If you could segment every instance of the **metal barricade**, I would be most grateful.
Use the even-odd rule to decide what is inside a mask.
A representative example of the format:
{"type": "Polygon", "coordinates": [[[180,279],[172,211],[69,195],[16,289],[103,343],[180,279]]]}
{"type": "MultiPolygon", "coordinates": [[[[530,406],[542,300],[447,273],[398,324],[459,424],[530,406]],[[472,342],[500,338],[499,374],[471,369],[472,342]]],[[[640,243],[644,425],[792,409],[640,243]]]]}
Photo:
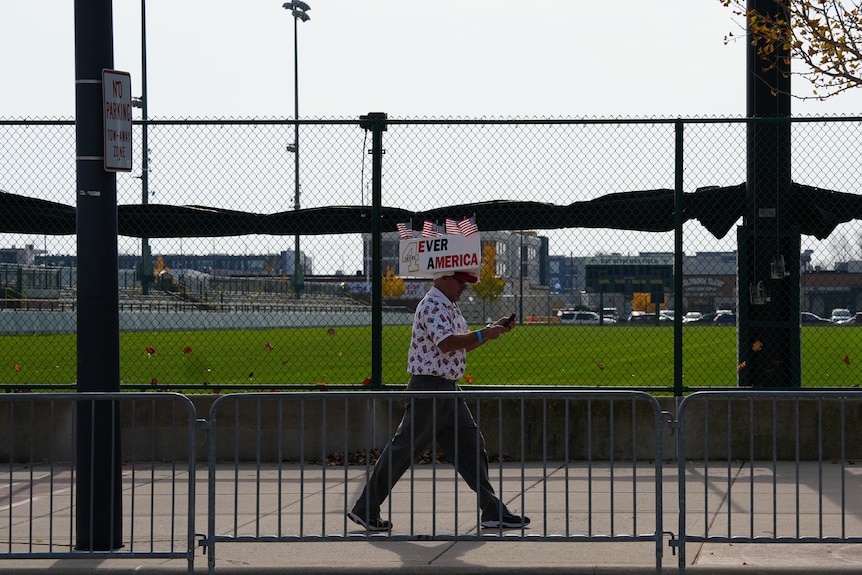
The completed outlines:
{"type": "MultiPolygon", "coordinates": [[[[269,393],[228,395],[217,398],[209,412],[209,501],[206,549],[211,574],[216,570],[216,543],[391,540],[404,541],[504,540],[655,542],[656,572],[662,571],[662,431],[667,418],[655,398],[642,392],[549,390],[522,391],[269,393]],[[395,431],[407,404],[430,399],[434,409],[452,399],[465,401],[485,439],[490,461],[490,481],[496,493],[509,508],[532,518],[529,528],[493,529],[481,528],[478,499],[433,443],[427,452],[414,452],[413,462],[383,504],[382,514],[394,523],[391,531],[371,533],[345,517],[360,493],[380,451],[395,431]]],[[[453,457],[477,461],[477,453],[457,453],[453,457]]]]}
{"type": "Polygon", "coordinates": [[[186,559],[189,574],[193,573],[193,555],[195,539],[195,408],[186,396],[169,393],[24,393],[0,395],[0,508],[0,559],[186,559]]]}
{"type": "Polygon", "coordinates": [[[685,572],[687,543],[862,543],[862,525],[858,503],[862,497],[862,467],[854,464],[861,454],[862,430],[858,424],[862,401],[862,391],[795,391],[741,390],[737,391],[696,393],[684,399],[678,409],[679,513],[679,570],[685,572]]]}

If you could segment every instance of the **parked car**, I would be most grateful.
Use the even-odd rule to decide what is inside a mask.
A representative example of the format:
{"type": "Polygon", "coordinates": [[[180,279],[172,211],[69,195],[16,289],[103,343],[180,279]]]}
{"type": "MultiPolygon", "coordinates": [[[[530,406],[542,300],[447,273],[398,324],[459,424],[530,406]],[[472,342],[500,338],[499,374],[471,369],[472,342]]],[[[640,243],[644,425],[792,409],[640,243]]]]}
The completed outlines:
{"type": "MultiPolygon", "coordinates": [[[[649,313],[641,311],[632,311],[627,319],[628,323],[636,323],[646,325],[656,325],[656,315],[653,313],[649,313]]],[[[659,316],[659,323],[667,323],[672,322],[673,319],[661,314],[659,316]]]]}
{"type": "Polygon", "coordinates": [[[829,325],[832,323],[830,320],[821,317],[811,312],[801,312],[800,316],[801,324],[804,325],[829,325]]]}
{"type": "Polygon", "coordinates": [[[717,314],[713,313],[700,314],[700,318],[692,319],[686,320],[684,317],[683,323],[686,325],[713,325],[715,318],[717,314]]]}
{"type": "Polygon", "coordinates": [[[686,313],[683,317],[683,323],[688,323],[695,322],[701,319],[704,315],[700,312],[695,311],[691,311],[686,313]]]}
{"type": "Polygon", "coordinates": [[[736,325],[736,316],[733,312],[726,313],[717,313],[713,320],[714,325],[736,325]]]}
{"type": "Polygon", "coordinates": [[[848,309],[844,308],[837,308],[832,310],[831,317],[831,322],[836,324],[843,323],[852,319],[853,315],[848,309]]]}
{"type": "MultiPolygon", "coordinates": [[[[600,325],[600,317],[597,313],[589,311],[559,310],[557,316],[562,324],[573,325],[600,325]]],[[[603,319],[603,324],[608,324],[615,323],[614,319],[606,318],[603,319]]]]}

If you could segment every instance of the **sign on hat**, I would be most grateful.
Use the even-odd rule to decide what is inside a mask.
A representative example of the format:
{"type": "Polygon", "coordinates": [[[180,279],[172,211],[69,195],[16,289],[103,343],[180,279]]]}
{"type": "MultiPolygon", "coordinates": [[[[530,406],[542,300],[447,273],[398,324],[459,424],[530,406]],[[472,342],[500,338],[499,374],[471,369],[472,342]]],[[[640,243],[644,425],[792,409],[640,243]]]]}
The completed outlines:
{"type": "Polygon", "coordinates": [[[474,283],[478,280],[481,261],[481,249],[480,234],[475,233],[468,236],[457,234],[445,234],[433,237],[402,239],[399,243],[399,276],[410,278],[432,279],[444,275],[462,274],[462,281],[474,283]]]}

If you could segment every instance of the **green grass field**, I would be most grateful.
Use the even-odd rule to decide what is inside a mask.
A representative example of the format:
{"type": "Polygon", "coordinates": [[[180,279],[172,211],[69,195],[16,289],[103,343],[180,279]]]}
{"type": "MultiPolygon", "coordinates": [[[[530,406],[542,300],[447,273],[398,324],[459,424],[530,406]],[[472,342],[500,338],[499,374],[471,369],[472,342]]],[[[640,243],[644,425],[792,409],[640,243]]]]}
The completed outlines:
{"type": "MultiPolygon", "coordinates": [[[[121,335],[121,382],[126,385],[156,385],[182,391],[186,386],[235,387],[249,386],[362,384],[371,374],[370,328],[337,327],[223,331],[125,333],[121,335]]],[[[470,353],[465,382],[480,385],[535,385],[669,387],[673,385],[673,328],[667,327],[529,325],[518,327],[515,331],[470,353]]],[[[0,336],[0,347],[4,361],[0,383],[24,388],[37,385],[70,385],[76,381],[76,344],[75,335],[33,336],[0,336]]],[[[844,387],[858,384],[862,359],[862,330],[844,327],[819,326],[802,328],[802,379],[804,387],[844,387]]],[[[688,387],[736,386],[736,331],[733,327],[693,326],[683,329],[683,383],[688,387]]],[[[406,384],[406,356],[410,327],[384,327],[382,363],[384,384],[406,384]]]]}

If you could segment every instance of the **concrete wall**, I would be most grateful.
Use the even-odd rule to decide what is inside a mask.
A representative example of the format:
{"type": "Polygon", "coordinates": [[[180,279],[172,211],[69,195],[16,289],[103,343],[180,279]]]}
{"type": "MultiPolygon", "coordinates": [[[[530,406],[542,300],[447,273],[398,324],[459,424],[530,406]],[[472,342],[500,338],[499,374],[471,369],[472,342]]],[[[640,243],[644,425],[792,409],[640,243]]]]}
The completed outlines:
{"type": "MultiPolygon", "coordinates": [[[[120,330],[124,332],[145,331],[177,331],[281,328],[319,326],[371,326],[371,310],[365,312],[348,311],[338,312],[310,311],[306,312],[235,312],[229,313],[210,311],[148,311],[120,311],[120,330]]],[[[18,335],[23,334],[77,333],[77,314],[73,311],[28,311],[7,309],[0,311],[0,334],[18,335]]],[[[384,311],[382,315],[383,325],[410,325],[413,321],[410,313],[384,311]]]]}
{"type": "MultiPolygon", "coordinates": [[[[216,422],[217,436],[199,426],[194,433],[198,461],[206,461],[210,439],[214,440],[219,461],[274,461],[280,457],[283,461],[313,461],[330,454],[383,447],[402,416],[403,403],[398,397],[373,399],[362,393],[336,395],[319,392],[300,394],[277,394],[224,396],[211,414],[210,410],[219,395],[189,396],[197,418],[216,422]]],[[[668,416],[662,416],[659,425],[663,460],[675,460],[677,433],[685,434],[687,458],[772,460],[773,456],[782,460],[826,458],[841,457],[842,440],[849,459],[862,459],[862,400],[823,399],[806,400],[748,400],[688,402],[685,413],[685,429],[672,431],[668,416]]],[[[585,398],[537,400],[521,398],[468,400],[484,434],[490,455],[519,460],[565,460],[652,460],[656,454],[655,414],[649,401],[624,399],[602,400],[599,394],[585,398]]],[[[13,441],[0,440],[0,461],[72,461],[73,411],[71,400],[44,400],[22,401],[0,396],[0,437],[9,433],[13,441]]],[[[189,411],[182,395],[176,401],[153,402],[143,399],[122,402],[123,454],[128,459],[168,461],[187,459],[189,411]]],[[[677,401],[672,398],[661,398],[662,409],[674,415],[677,401]]]]}

